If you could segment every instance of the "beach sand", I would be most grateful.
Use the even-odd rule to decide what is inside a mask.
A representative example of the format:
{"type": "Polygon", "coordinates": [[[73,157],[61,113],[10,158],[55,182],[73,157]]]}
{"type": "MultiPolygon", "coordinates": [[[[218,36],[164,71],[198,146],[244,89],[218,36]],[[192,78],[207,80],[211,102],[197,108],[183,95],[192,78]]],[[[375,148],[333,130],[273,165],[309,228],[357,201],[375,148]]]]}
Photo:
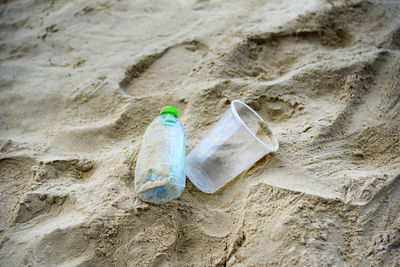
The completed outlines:
{"type": "Polygon", "coordinates": [[[205,0],[189,1],[76,1],[14,0],[0,3],[0,265],[5,266],[324,266],[400,266],[400,4],[396,1],[209,1],[205,0]],[[187,180],[187,185],[181,197],[164,205],[151,205],[140,201],[134,194],[134,169],[144,130],[165,105],[176,106],[186,131],[188,154],[222,116],[233,99],[240,99],[256,110],[266,121],[280,143],[279,151],[260,160],[250,169],[213,195],[203,194],[187,180]]]}

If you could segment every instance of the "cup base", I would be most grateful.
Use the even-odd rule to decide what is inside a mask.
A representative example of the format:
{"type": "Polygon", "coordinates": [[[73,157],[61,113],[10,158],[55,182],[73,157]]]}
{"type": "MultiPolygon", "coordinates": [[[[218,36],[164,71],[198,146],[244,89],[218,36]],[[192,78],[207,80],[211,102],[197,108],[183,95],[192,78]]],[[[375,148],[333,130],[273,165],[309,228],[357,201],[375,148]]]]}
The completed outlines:
{"type": "Polygon", "coordinates": [[[199,168],[195,168],[192,166],[188,164],[187,163],[186,174],[187,176],[192,183],[200,190],[205,193],[206,193],[210,194],[216,192],[212,190],[211,190],[209,186],[207,186],[206,182],[204,178],[204,177],[208,177],[208,180],[211,180],[210,179],[206,173],[202,170],[199,168]]]}

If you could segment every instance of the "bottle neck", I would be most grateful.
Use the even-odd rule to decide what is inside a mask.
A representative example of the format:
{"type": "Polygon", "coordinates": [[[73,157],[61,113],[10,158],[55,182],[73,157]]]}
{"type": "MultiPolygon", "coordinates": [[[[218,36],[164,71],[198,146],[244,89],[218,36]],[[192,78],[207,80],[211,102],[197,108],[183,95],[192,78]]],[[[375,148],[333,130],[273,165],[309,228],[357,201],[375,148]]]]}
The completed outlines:
{"type": "Polygon", "coordinates": [[[172,125],[174,124],[179,120],[174,116],[170,114],[166,113],[161,115],[161,119],[163,123],[163,124],[168,125],[172,125]]]}

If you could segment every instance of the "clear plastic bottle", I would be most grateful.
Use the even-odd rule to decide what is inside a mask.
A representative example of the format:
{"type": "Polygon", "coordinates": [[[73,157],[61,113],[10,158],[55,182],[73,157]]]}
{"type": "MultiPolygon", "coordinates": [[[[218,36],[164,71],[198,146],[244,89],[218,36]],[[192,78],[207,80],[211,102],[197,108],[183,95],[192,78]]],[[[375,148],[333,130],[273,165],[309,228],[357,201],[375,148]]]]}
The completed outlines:
{"type": "Polygon", "coordinates": [[[174,107],[166,106],[161,110],[160,114],[148,127],[145,131],[135,170],[135,190],[137,195],[144,201],[158,204],[164,203],[179,196],[182,192],[185,186],[185,144],[186,140],[184,128],[178,119],[178,112],[174,107]]]}

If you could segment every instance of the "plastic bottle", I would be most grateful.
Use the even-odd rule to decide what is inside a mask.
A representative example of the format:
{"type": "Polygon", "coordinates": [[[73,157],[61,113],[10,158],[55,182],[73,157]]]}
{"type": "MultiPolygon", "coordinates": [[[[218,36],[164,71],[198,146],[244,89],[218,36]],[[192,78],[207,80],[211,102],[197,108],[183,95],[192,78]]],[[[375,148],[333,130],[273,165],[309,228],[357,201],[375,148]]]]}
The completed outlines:
{"type": "Polygon", "coordinates": [[[161,109],[160,114],[148,127],[145,131],[135,170],[135,190],[138,197],[147,202],[158,204],[164,203],[179,196],[182,192],[185,186],[185,143],[186,141],[184,128],[178,119],[178,111],[173,107],[167,106],[161,109]]]}

